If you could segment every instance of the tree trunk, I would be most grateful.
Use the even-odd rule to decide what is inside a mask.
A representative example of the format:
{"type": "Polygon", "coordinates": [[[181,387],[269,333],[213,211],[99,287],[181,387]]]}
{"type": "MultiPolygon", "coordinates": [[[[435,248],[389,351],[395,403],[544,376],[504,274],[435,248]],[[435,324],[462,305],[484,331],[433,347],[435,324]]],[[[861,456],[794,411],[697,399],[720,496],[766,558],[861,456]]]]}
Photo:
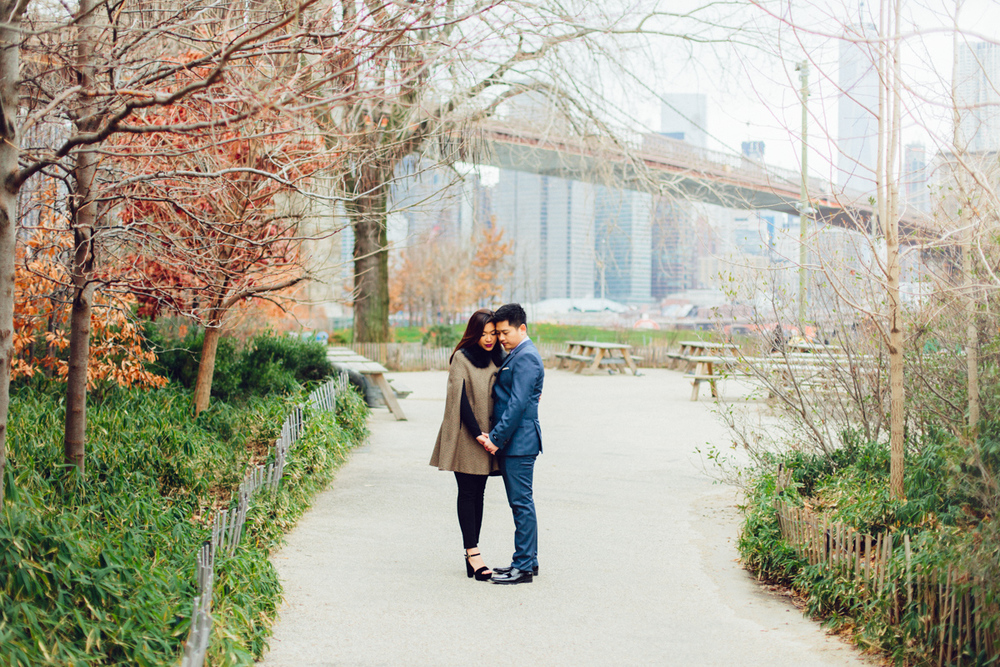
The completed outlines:
{"type": "Polygon", "coordinates": [[[970,220],[964,213],[967,207],[963,206],[962,224],[968,226],[962,249],[963,257],[963,271],[965,275],[966,345],[968,404],[968,425],[970,438],[977,438],[980,415],[980,403],[978,369],[978,345],[977,304],[975,288],[973,283],[974,271],[972,248],[973,231],[970,220]]]}
{"type": "MultiPolygon", "coordinates": [[[[70,346],[68,367],[64,448],[65,462],[76,466],[83,473],[85,465],[87,388],[92,306],[95,287],[91,281],[95,259],[94,234],[97,223],[97,206],[93,191],[97,169],[98,157],[95,149],[83,148],[76,155],[74,192],[71,193],[74,237],[74,251],[70,273],[73,289],[73,300],[70,324],[70,346]]],[[[78,80],[85,91],[92,91],[95,85],[95,55],[99,28],[93,0],[81,0],[78,13],[79,29],[76,46],[78,80]]],[[[76,122],[77,131],[84,132],[92,130],[96,122],[91,104],[84,104],[79,113],[83,120],[76,122]]],[[[85,95],[82,99],[94,99],[85,95]]]]}
{"type": "MultiPolygon", "coordinates": [[[[390,334],[388,320],[389,308],[387,216],[388,183],[372,173],[372,178],[362,179],[361,183],[370,186],[346,205],[355,235],[354,250],[354,330],[353,339],[355,343],[375,342],[380,343],[389,342],[390,334]]],[[[370,172],[382,172],[378,168],[370,172]]]]}
{"type": "Polygon", "coordinates": [[[10,370],[13,354],[13,317],[15,294],[15,281],[16,215],[19,186],[17,182],[19,146],[16,123],[17,113],[17,84],[19,76],[19,45],[21,41],[20,22],[28,2],[15,0],[0,1],[0,15],[5,17],[0,26],[0,181],[3,185],[0,189],[0,509],[3,505],[5,495],[6,437],[9,406],[10,370]]]}
{"type": "MultiPolygon", "coordinates": [[[[893,497],[898,500],[904,500],[905,428],[905,389],[904,382],[903,327],[900,297],[900,270],[898,222],[896,201],[891,196],[890,218],[886,227],[893,232],[886,235],[888,266],[888,291],[890,310],[889,329],[890,393],[890,490],[893,497]]],[[[898,193],[898,186],[894,185],[890,187],[894,194],[898,193]]]]}
{"type": "Polygon", "coordinates": [[[961,117],[958,98],[960,35],[958,20],[962,2],[957,0],[954,21],[952,83],[953,127],[953,175],[956,182],[957,213],[960,229],[964,230],[962,242],[962,260],[966,324],[965,342],[968,404],[968,426],[970,438],[976,439],[980,412],[980,403],[978,369],[978,330],[976,322],[977,303],[974,282],[974,260],[972,248],[975,237],[971,217],[971,194],[967,178],[963,172],[965,166],[960,163],[960,156],[965,154],[965,141],[961,134],[961,117]]]}
{"type": "Polygon", "coordinates": [[[194,397],[194,407],[196,416],[205,410],[209,404],[218,344],[221,334],[221,326],[210,326],[206,327],[199,365],[194,397]]]}
{"type": "Polygon", "coordinates": [[[905,402],[902,307],[900,297],[899,187],[894,168],[898,161],[901,122],[900,105],[900,41],[900,0],[895,0],[895,8],[889,12],[891,24],[894,28],[893,49],[891,59],[887,40],[884,44],[885,64],[892,63],[892,70],[884,66],[884,84],[886,104],[891,111],[886,138],[888,144],[884,164],[886,205],[882,208],[886,215],[884,222],[887,259],[887,294],[889,303],[888,340],[890,366],[890,492],[894,499],[905,500],[904,485],[905,441],[905,402]]]}
{"type": "Polygon", "coordinates": [[[87,253],[92,244],[88,241],[78,241],[73,266],[74,295],[70,323],[70,346],[67,381],[64,444],[64,457],[67,464],[75,465],[82,473],[85,468],[87,387],[89,359],[90,328],[94,287],[88,283],[90,260],[84,259],[82,264],[78,262],[80,255],[87,253]]]}

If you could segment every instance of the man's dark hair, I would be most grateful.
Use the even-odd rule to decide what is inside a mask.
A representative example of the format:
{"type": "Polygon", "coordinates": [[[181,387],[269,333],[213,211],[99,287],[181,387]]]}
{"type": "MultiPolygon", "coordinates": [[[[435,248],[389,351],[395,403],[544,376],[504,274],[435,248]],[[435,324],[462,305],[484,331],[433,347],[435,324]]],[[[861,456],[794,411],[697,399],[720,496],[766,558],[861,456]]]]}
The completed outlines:
{"type": "Polygon", "coordinates": [[[522,306],[517,303],[510,303],[502,306],[494,313],[493,322],[499,322],[506,321],[516,329],[527,322],[526,314],[522,306]]]}

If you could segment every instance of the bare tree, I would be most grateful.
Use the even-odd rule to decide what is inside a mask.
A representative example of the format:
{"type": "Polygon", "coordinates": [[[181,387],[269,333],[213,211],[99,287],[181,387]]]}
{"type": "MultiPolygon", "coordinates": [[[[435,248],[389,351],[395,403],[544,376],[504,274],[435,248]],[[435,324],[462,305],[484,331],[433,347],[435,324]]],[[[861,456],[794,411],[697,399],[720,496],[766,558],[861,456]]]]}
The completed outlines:
{"type": "Polygon", "coordinates": [[[894,498],[904,500],[905,410],[904,365],[904,324],[900,293],[900,270],[899,175],[896,169],[900,163],[901,141],[901,0],[895,0],[892,7],[887,1],[880,4],[878,56],[877,70],[879,74],[878,153],[876,171],[878,216],[883,228],[887,256],[881,270],[885,272],[888,310],[882,330],[889,353],[890,411],[890,490],[894,498]]]}
{"type": "Polygon", "coordinates": [[[18,161],[18,81],[20,62],[21,23],[29,0],[6,0],[0,3],[0,136],[0,181],[5,184],[0,190],[0,361],[0,444],[0,508],[5,498],[6,437],[10,399],[10,370],[14,353],[13,338],[13,322],[15,287],[16,217],[17,196],[20,183],[20,167],[18,161]]]}
{"type": "Polygon", "coordinates": [[[302,137],[301,128],[275,111],[263,111],[241,122],[237,127],[213,127],[212,118],[221,111],[226,116],[242,116],[247,103],[237,96],[232,75],[228,73],[216,86],[173,105],[168,113],[146,113],[141,122],[153,126],[174,124],[179,117],[210,127],[197,133],[163,132],[119,137],[108,144],[104,152],[115,152],[104,197],[120,204],[121,229],[110,228],[119,254],[114,278],[140,297],[146,314],[155,316],[166,310],[176,311],[206,326],[194,398],[195,415],[208,407],[218,341],[229,310],[240,302],[260,298],[270,299],[309,278],[300,251],[302,214],[282,199],[306,187],[310,176],[325,164],[320,142],[302,137]]]}
{"type": "MultiPolygon", "coordinates": [[[[145,133],[172,129],[133,126],[130,119],[146,110],[166,107],[217,82],[230,63],[251,53],[284,54],[292,51],[304,33],[296,21],[316,3],[308,0],[274,11],[267,9],[246,11],[238,18],[200,0],[154,10],[83,1],[60,17],[57,9],[32,5],[26,0],[8,6],[4,26],[4,55],[0,65],[5,95],[4,129],[10,134],[2,149],[9,152],[5,170],[7,212],[12,224],[18,191],[28,179],[45,176],[63,181],[70,196],[68,208],[76,243],[72,262],[73,304],[65,447],[67,461],[83,469],[89,324],[94,291],[100,283],[97,245],[103,218],[98,205],[98,145],[120,132],[145,133]],[[19,150],[17,105],[25,110],[21,124],[26,128],[48,123],[65,131],[36,134],[45,141],[19,150]],[[172,56],[187,37],[202,44],[202,56],[195,62],[183,62],[172,56]],[[163,84],[181,72],[199,71],[199,76],[188,78],[184,86],[167,89],[163,84]],[[205,25],[238,23],[238,30],[212,31],[219,37],[205,39],[205,25]],[[19,54],[24,49],[32,55],[18,78],[19,54]],[[31,30],[21,33],[21,21],[30,20],[31,30]],[[67,44],[73,55],[67,58],[67,44]]],[[[9,371],[0,381],[0,434],[2,438],[9,401],[9,371]]],[[[234,123],[262,108],[282,102],[278,99],[258,99],[252,110],[241,117],[216,118],[219,125],[234,123]]],[[[4,330],[5,313],[13,312],[13,286],[0,297],[0,330],[4,330]]],[[[13,259],[13,244],[10,256],[0,247],[3,262],[13,259]]],[[[10,356],[9,340],[5,344],[9,370],[10,356]]],[[[0,439],[0,468],[4,448],[0,439]]]]}
{"type": "MultiPolygon", "coordinates": [[[[793,36],[787,44],[804,53],[825,86],[831,86],[839,100],[851,100],[877,128],[864,138],[877,149],[871,160],[835,139],[821,112],[810,118],[834,148],[830,172],[870,173],[872,216],[867,215],[864,194],[822,184],[812,188],[845,208],[838,223],[851,227],[850,235],[867,245],[875,263],[856,272],[832,259],[819,242],[819,231],[809,238],[809,269],[827,292],[810,287],[812,322],[834,313],[876,332],[883,345],[875,357],[888,363],[884,389],[889,400],[877,408],[885,417],[891,461],[890,488],[894,498],[903,499],[904,449],[916,445],[911,437],[932,423],[952,430],[957,436],[975,441],[977,423],[993,411],[992,398],[986,398],[980,377],[990,366],[984,362],[984,320],[997,284],[994,222],[997,209],[995,148],[973,147],[965,122],[974,115],[988,132],[998,115],[994,97],[969,100],[961,95],[960,50],[988,38],[958,21],[962,3],[954,4],[954,14],[942,25],[910,25],[901,2],[887,0],[876,5],[874,26],[852,6],[843,14],[854,18],[829,21],[825,5],[788,5],[788,12],[773,12],[775,5],[758,5],[793,36]],[[933,217],[902,193],[911,175],[902,150],[906,118],[919,124],[917,129],[937,147],[931,183],[933,217]],[[839,81],[824,52],[832,42],[841,44],[840,71],[846,68],[844,53],[849,51],[871,68],[874,102],[850,82],[839,81]],[[954,57],[946,65],[934,51],[942,42],[933,33],[950,30],[954,57]],[[938,39],[912,67],[904,67],[903,59],[924,39],[938,39]],[[925,283],[907,287],[906,272],[916,268],[925,283]],[[865,286],[860,294],[855,288],[859,282],[865,286]]],[[[861,403],[852,398],[856,409],[846,424],[864,425],[861,403]]],[[[799,60],[779,48],[777,55],[789,62],[799,60]]],[[[989,79],[985,69],[973,78],[989,79]]]]}
{"type": "MultiPolygon", "coordinates": [[[[589,58],[599,59],[610,52],[607,44],[630,35],[665,34],[664,22],[681,34],[683,21],[698,22],[698,11],[671,13],[641,6],[636,13],[627,8],[598,7],[591,3],[566,3],[532,0],[492,5],[447,2],[418,5],[371,6],[352,0],[342,0],[343,27],[357,38],[357,46],[349,50],[349,57],[364,62],[348,80],[338,79],[339,85],[358,91],[358,96],[325,107],[317,116],[331,148],[350,156],[349,167],[341,174],[340,185],[355,238],[354,339],[359,342],[388,340],[389,277],[386,227],[389,186],[403,157],[418,151],[440,163],[460,161],[476,162],[482,153],[477,131],[480,122],[497,114],[507,100],[528,93],[550,100],[568,122],[561,129],[581,135],[609,129],[607,111],[580,76],[589,58]],[[368,38],[374,30],[400,36],[387,48],[369,46],[368,38]]],[[[697,41],[709,39],[694,30],[684,36],[697,41]]],[[[723,42],[727,35],[713,37],[723,42]]]]}

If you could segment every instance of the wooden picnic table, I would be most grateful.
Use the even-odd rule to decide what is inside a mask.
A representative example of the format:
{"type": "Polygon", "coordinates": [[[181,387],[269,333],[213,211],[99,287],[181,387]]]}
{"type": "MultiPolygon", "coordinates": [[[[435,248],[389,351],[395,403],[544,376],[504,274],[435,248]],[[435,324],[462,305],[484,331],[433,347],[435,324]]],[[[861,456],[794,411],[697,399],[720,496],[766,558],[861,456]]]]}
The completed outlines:
{"type": "Polygon", "coordinates": [[[721,378],[736,375],[753,377],[757,372],[769,375],[776,384],[791,387],[804,386],[817,391],[837,391],[832,373],[838,368],[842,370],[872,368],[876,356],[864,354],[847,355],[839,346],[804,343],[795,344],[788,347],[799,351],[766,354],[762,356],[745,356],[739,353],[739,349],[736,345],[694,342],[694,346],[688,349],[731,350],[736,354],[728,355],[691,354],[680,358],[687,363],[685,378],[692,381],[692,401],[697,401],[701,382],[710,383],[713,397],[718,397],[716,383],[721,378]],[[750,370],[749,365],[757,370],[750,370]]]}
{"type": "Polygon", "coordinates": [[[691,401],[697,401],[701,382],[709,382],[713,399],[718,397],[717,382],[722,376],[720,371],[733,365],[739,360],[733,356],[696,355],[687,357],[688,361],[694,366],[693,371],[689,370],[684,378],[692,380],[692,388],[691,401]]]}
{"type": "Polygon", "coordinates": [[[593,341],[567,341],[567,352],[555,354],[559,360],[557,368],[565,367],[578,373],[586,368],[588,373],[593,373],[602,365],[617,367],[623,372],[625,367],[631,369],[633,375],[638,375],[638,370],[635,364],[635,359],[630,355],[631,345],[599,342],[593,341]]]}
{"type": "Polygon", "coordinates": [[[388,371],[384,366],[361,355],[346,347],[332,347],[327,349],[327,358],[333,363],[342,368],[355,371],[370,378],[380,390],[387,406],[397,420],[407,420],[398,402],[394,391],[384,376],[388,371]]]}
{"type": "Polygon", "coordinates": [[[745,368],[740,368],[739,365],[750,363],[762,369],[765,373],[776,374],[780,377],[787,379],[787,374],[797,371],[809,374],[801,379],[814,382],[819,376],[820,364],[811,364],[804,366],[790,366],[775,357],[743,357],[732,355],[721,356],[703,355],[694,355],[686,358],[690,365],[684,377],[692,381],[691,401],[698,401],[701,383],[709,382],[713,398],[718,398],[717,382],[724,377],[753,375],[745,368]]]}
{"type": "Polygon", "coordinates": [[[786,347],[797,352],[806,353],[833,352],[838,352],[842,351],[840,345],[832,345],[802,342],[785,342],[786,347]]]}
{"type": "Polygon", "coordinates": [[[740,351],[739,345],[732,343],[716,343],[697,340],[680,341],[678,352],[668,355],[671,360],[670,368],[676,369],[685,364],[685,371],[689,372],[693,364],[689,361],[691,357],[715,353],[720,354],[726,354],[730,353],[738,355],[740,351]]]}

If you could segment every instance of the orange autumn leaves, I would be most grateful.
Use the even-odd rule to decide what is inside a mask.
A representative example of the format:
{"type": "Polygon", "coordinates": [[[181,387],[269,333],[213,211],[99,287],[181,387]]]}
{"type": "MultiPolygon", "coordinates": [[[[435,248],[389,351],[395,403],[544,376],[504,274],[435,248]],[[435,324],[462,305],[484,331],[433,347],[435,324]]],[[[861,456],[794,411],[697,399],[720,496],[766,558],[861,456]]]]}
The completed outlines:
{"type": "MultiPolygon", "coordinates": [[[[30,238],[17,249],[16,282],[18,287],[14,313],[14,355],[11,366],[11,380],[43,374],[64,381],[68,371],[65,351],[69,343],[68,337],[71,291],[63,258],[72,250],[72,235],[67,231],[56,231],[44,222],[32,231],[30,238]]],[[[91,340],[88,370],[88,389],[94,389],[101,383],[112,383],[122,387],[136,387],[149,388],[163,386],[168,380],[149,371],[145,365],[155,360],[155,355],[146,348],[141,330],[128,311],[135,306],[135,298],[125,294],[114,301],[98,293],[91,322],[91,340]]],[[[51,213],[46,216],[52,221],[55,216],[51,213]]]]}
{"type": "Polygon", "coordinates": [[[503,240],[503,230],[490,225],[478,232],[471,247],[449,238],[421,238],[398,254],[390,282],[391,309],[394,313],[407,312],[412,322],[428,323],[444,320],[466,311],[473,306],[489,306],[501,298],[503,289],[502,275],[508,270],[513,243],[503,240]]]}
{"type": "Polygon", "coordinates": [[[227,310],[241,301],[288,285],[302,272],[299,254],[299,225],[301,216],[289,198],[319,167],[323,153],[320,141],[310,139],[289,119],[269,109],[254,109],[257,101],[237,95],[238,84],[225,78],[219,83],[176,104],[147,112],[135,121],[136,128],[174,128],[173,132],[147,131],[120,137],[111,144],[122,178],[114,191],[123,203],[120,212],[122,224],[132,241],[125,262],[130,268],[127,284],[140,300],[140,313],[155,318],[168,309],[211,326],[219,326],[227,310]]]}
{"type": "MultiPolygon", "coordinates": [[[[299,216],[290,212],[286,197],[317,170],[322,147],[286,118],[239,91],[239,83],[228,72],[214,84],[174,104],[137,114],[130,123],[134,131],[117,135],[104,144],[98,198],[101,214],[95,234],[95,271],[87,278],[97,286],[91,325],[88,384],[91,389],[103,382],[129,387],[156,387],[167,381],[145,368],[155,357],[145,344],[135,315],[155,317],[166,311],[180,313],[199,323],[219,325],[226,310],[264,292],[274,292],[302,275],[298,244],[299,216]]],[[[16,274],[15,351],[11,377],[24,378],[41,374],[59,380],[68,373],[69,316],[73,292],[67,269],[74,241],[57,184],[33,198],[41,219],[21,230],[16,274]]],[[[204,75],[205,71],[178,74],[174,86],[180,88],[204,75]]]]}

